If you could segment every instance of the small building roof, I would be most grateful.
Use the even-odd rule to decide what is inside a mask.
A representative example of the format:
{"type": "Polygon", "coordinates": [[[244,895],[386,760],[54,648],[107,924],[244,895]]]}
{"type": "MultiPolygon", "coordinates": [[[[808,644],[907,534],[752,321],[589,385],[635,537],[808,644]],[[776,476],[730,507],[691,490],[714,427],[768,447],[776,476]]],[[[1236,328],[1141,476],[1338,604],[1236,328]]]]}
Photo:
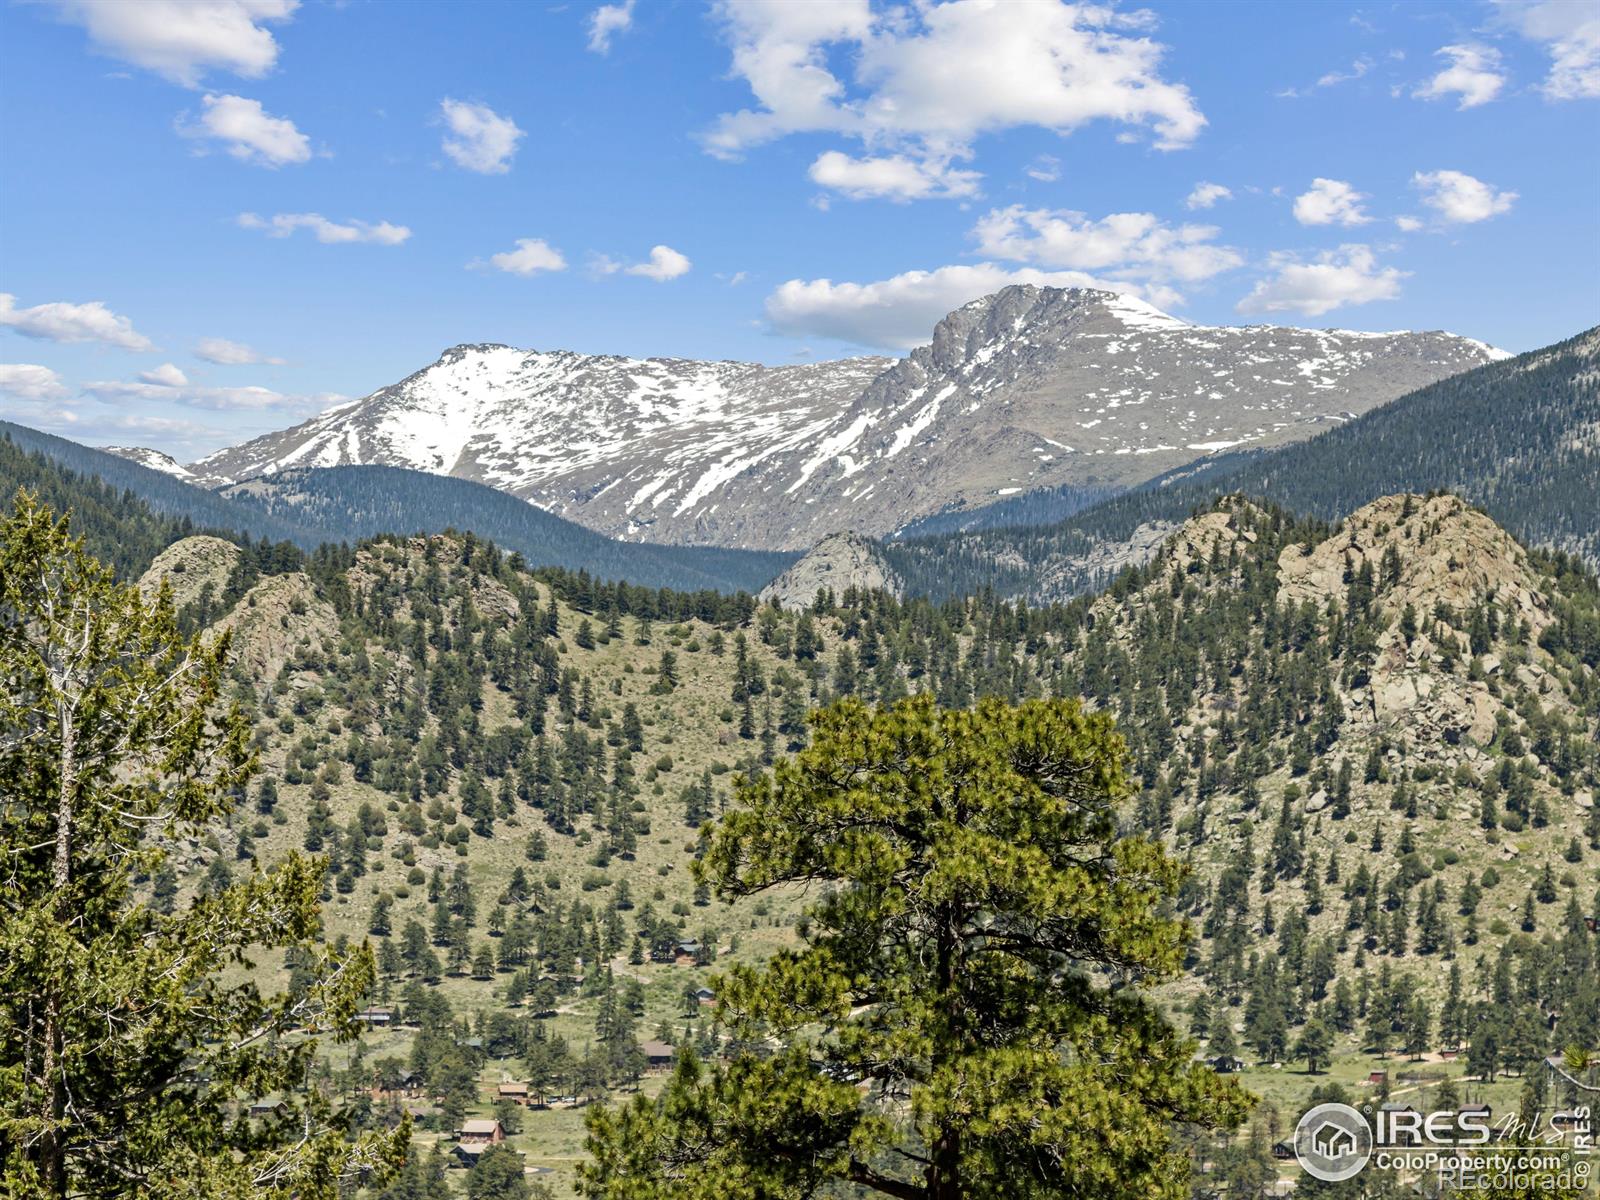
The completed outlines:
{"type": "Polygon", "coordinates": [[[652,1058],[663,1057],[670,1058],[674,1056],[676,1051],[672,1045],[663,1041],[651,1039],[639,1042],[639,1049],[648,1057],[652,1058]]]}
{"type": "Polygon", "coordinates": [[[460,1130],[461,1134],[493,1134],[501,1128],[500,1123],[497,1119],[489,1118],[464,1120],[460,1130]]]}

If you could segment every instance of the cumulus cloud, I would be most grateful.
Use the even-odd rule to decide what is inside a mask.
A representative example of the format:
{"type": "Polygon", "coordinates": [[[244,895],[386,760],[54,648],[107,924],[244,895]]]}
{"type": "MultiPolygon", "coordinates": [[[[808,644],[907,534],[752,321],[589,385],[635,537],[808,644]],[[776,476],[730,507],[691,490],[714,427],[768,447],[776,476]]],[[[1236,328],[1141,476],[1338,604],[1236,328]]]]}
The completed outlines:
{"type": "Polygon", "coordinates": [[[1404,215],[1395,218],[1395,223],[1398,229],[1407,233],[1417,232],[1423,228],[1423,222],[1414,216],[1404,215]]]}
{"type": "Polygon", "coordinates": [[[635,0],[625,0],[621,3],[601,5],[590,15],[588,49],[593,53],[608,54],[613,37],[628,30],[632,24],[635,0]]]}
{"type": "Polygon", "coordinates": [[[187,386],[188,380],[184,372],[174,364],[166,363],[156,368],[141,372],[139,378],[146,383],[168,388],[187,386]]]}
{"type": "Polygon", "coordinates": [[[951,0],[947,3],[873,9],[868,0],[816,0],[803,4],[768,3],[763,0],[719,0],[716,9],[731,48],[733,74],[748,83],[756,104],[721,116],[704,136],[706,150],[724,158],[793,133],[833,133],[861,140],[877,159],[905,156],[937,164],[968,156],[980,135],[1020,126],[1039,126],[1063,134],[1100,119],[1123,126],[1131,139],[1146,134],[1159,149],[1186,147],[1206,123],[1187,88],[1161,77],[1163,47],[1141,33],[1151,25],[1148,14],[1050,1],[999,6],[988,0],[951,0]],[[850,63],[850,72],[836,75],[834,63],[850,63]]]}
{"type": "Polygon", "coordinates": [[[491,255],[489,264],[501,271],[526,277],[542,272],[556,272],[566,270],[567,264],[560,251],[550,246],[542,239],[526,238],[516,240],[516,249],[491,255]]]}
{"type": "Polygon", "coordinates": [[[248,345],[222,338],[207,337],[199,340],[194,351],[195,355],[205,361],[220,365],[249,365],[262,364],[283,365],[285,359],[263,355],[248,345]]]}
{"type": "MultiPolygon", "coordinates": [[[[1018,205],[990,211],[974,226],[973,235],[979,254],[1050,268],[1110,272],[1118,279],[1142,280],[1151,283],[1198,282],[1241,265],[1244,259],[1235,249],[1213,243],[1219,229],[1208,225],[1170,226],[1151,213],[1115,213],[1096,220],[1078,212],[1062,210],[1030,210],[1018,205]]],[[[1182,299],[1169,289],[1163,293],[1163,303],[1176,303],[1182,299]]]]}
{"type": "Polygon", "coordinates": [[[1312,188],[1295,199],[1293,209],[1295,219],[1304,225],[1330,225],[1354,226],[1366,223],[1371,219],[1360,206],[1367,196],[1354,190],[1348,182],[1320,177],[1313,180],[1312,188]]]}
{"type": "Polygon", "coordinates": [[[1459,97],[1458,109],[1463,110],[1485,104],[1497,97],[1505,83],[1505,77],[1501,70],[1501,55],[1494,48],[1476,44],[1458,44],[1443,47],[1435,53],[1449,64],[1413,91],[1413,97],[1429,100],[1447,99],[1453,96],[1459,97]]]}
{"type": "Polygon", "coordinates": [[[975,195],[982,176],[978,172],[955,168],[946,160],[918,159],[899,154],[876,157],[853,158],[839,151],[826,151],[814,161],[808,174],[813,182],[839,192],[852,199],[885,198],[902,202],[915,199],[965,197],[975,195]]]}
{"type": "Polygon", "coordinates": [[[27,308],[16,308],[14,295],[0,292],[0,326],[8,327],[25,336],[65,343],[98,342],[134,351],[145,351],[154,348],[149,339],[136,331],[128,318],[115,314],[99,301],[78,304],[63,302],[46,303],[27,308]]]}
{"type": "Polygon", "coordinates": [[[298,229],[310,229],[318,242],[328,244],[351,243],[373,243],[383,245],[399,245],[411,237],[411,229],[385,221],[373,223],[353,219],[343,223],[334,222],[317,213],[277,214],[268,219],[249,212],[238,215],[237,222],[242,228],[264,231],[270,236],[281,238],[290,236],[298,229]]]}
{"type": "Polygon", "coordinates": [[[1442,221],[1454,224],[1475,223],[1509,211],[1518,196],[1517,192],[1500,190],[1465,173],[1450,169],[1431,172],[1416,172],[1413,177],[1413,185],[1420,190],[1422,203],[1433,209],[1442,221]]]}
{"type": "Polygon", "coordinates": [[[683,276],[691,270],[692,263],[686,256],[666,245],[659,244],[651,248],[648,260],[621,268],[627,274],[649,278],[658,282],[664,282],[683,276]]]}
{"type": "Polygon", "coordinates": [[[1227,186],[1209,182],[1199,182],[1186,199],[1185,204],[1190,210],[1209,209],[1221,200],[1231,199],[1233,194],[1227,186]]]}
{"type": "Polygon", "coordinates": [[[1243,314],[1293,311],[1316,317],[1340,307],[1396,298],[1406,273],[1392,267],[1380,267],[1370,246],[1350,244],[1325,252],[1309,263],[1287,252],[1274,254],[1269,262],[1274,274],[1258,282],[1236,307],[1243,314]]]}
{"type": "Polygon", "coordinates": [[[1551,65],[1541,90],[1548,99],[1560,101],[1600,97],[1600,13],[1593,4],[1577,0],[1496,0],[1500,14],[1526,37],[1545,45],[1551,57],[1551,65]]]}
{"type": "Polygon", "coordinates": [[[486,174],[503,174],[508,172],[519,141],[526,135],[511,118],[499,115],[487,106],[446,98],[441,101],[441,116],[450,131],[441,144],[444,153],[459,166],[470,171],[486,174]]]}
{"type": "Polygon", "coordinates": [[[84,392],[104,402],[155,401],[180,404],[188,407],[218,411],[271,410],[294,411],[317,411],[346,401],[347,397],[329,393],[309,395],[288,395],[260,386],[219,387],[194,384],[153,382],[143,375],[138,381],[96,381],[84,385],[84,392]]]}
{"type": "Polygon", "coordinates": [[[245,162],[273,168],[287,164],[307,162],[312,156],[310,141],[289,119],[268,114],[259,101],[238,96],[208,94],[202,98],[202,112],[196,121],[181,116],[176,127],[182,136],[221,143],[229,154],[245,162]]]}
{"type": "Polygon", "coordinates": [[[43,365],[22,363],[0,363],[0,395],[31,402],[53,400],[64,396],[67,390],[56,371],[43,365]]]}
{"type": "Polygon", "coordinates": [[[158,74],[180,85],[194,87],[208,70],[219,69],[252,79],[264,76],[276,63],[279,47],[265,24],[288,20],[299,5],[296,0],[57,0],[53,5],[62,18],[85,29],[96,51],[158,74]]]}
{"type": "Polygon", "coordinates": [[[1010,269],[994,263],[947,265],[931,271],[908,271],[883,280],[865,283],[791,279],[778,287],[766,298],[765,311],[773,330],[790,335],[824,337],[878,349],[907,350],[927,343],[936,323],[954,309],[1012,284],[1060,287],[1092,287],[1128,293],[1159,304],[1169,302],[1165,289],[1103,280],[1081,271],[1044,271],[1033,268],[1010,269]]]}

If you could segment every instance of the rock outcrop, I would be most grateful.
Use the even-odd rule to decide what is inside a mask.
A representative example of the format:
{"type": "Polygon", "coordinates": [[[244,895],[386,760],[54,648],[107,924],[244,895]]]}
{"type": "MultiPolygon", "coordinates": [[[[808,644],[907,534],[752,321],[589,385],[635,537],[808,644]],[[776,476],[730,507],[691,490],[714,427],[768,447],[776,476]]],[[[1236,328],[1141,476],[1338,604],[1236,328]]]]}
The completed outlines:
{"type": "Polygon", "coordinates": [[[856,533],[847,532],[829,535],[760,592],[759,598],[764,602],[775,599],[784,609],[797,610],[812,606],[819,589],[830,589],[837,597],[849,587],[887,591],[897,596],[903,595],[903,584],[895,571],[883,558],[874,542],[856,533]]]}

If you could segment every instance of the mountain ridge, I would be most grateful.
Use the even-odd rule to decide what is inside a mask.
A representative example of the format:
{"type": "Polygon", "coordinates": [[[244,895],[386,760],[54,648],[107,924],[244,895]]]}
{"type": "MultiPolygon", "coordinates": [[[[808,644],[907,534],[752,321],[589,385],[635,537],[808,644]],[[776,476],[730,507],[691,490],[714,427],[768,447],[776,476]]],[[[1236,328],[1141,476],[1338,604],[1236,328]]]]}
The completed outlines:
{"type": "Polygon", "coordinates": [[[1061,497],[1062,519],[1037,520],[1051,511],[1051,497],[1043,493],[945,518],[946,531],[886,544],[883,551],[911,589],[938,596],[987,587],[1040,602],[1062,599],[1101,586],[1119,567],[1141,561],[1191,513],[1229,492],[1261,497],[1323,520],[1337,520],[1382,494],[1442,489],[1460,492],[1525,541],[1579,555],[1592,566],[1600,566],[1600,415],[1600,327],[1551,345],[1433,383],[1306,441],[1273,449],[1236,452],[1195,462],[1128,491],[1086,506],[1074,492],[1061,497]]]}
{"type": "Polygon", "coordinates": [[[1118,293],[1016,285],[966,305],[940,320],[929,344],[898,360],[864,357],[785,367],[515,349],[496,344],[461,343],[406,379],[301,424],[209,455],[189,469],[236,481],[293,467],[376,463],[474,479],[615,538],[800,550],[843,528],[878,536],[958,504],[974,504],[1057,485],[1115,491],[1217,450],[1293,440],[1504,352],[1453,334],[1192,325],[1118,293]]]}

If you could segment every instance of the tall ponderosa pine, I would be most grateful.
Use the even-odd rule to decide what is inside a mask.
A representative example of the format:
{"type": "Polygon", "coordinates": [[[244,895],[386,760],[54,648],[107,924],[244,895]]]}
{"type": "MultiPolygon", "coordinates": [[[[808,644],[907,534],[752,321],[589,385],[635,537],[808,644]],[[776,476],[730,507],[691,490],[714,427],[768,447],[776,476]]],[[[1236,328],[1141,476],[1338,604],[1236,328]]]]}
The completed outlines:
{"type": "Polygon", "coordinates": [[[316,946],[321,863],[297,854],[183,905],[145,903],[138,881],[159,873],[172,838],[197,836],[228,810],[254,767],[244,715],[220,702],[227,641],[180,637],[169,592],[147,600],[90,557],[61,521],[22,492],[0,526],[0,1029],[0,1196],[232,1197],[271,1187],[306,1197],[331,1197],[355,1173],[386,1170],[403,1152],[403,1132],[348,1141],[328,1100],[306,1086],[316,1042],[286,1036],[301,1025],[354,1034],[352,1015],[374,972],[369,951],[338,956],[316,946]],[[247,963],[251,949],[293,947],[312,968],[302,989],[264,997],[253,983],[224,983],[221,972],[247,963]],[[247,1117],[250,1098],[281,1095],[284,1104],[266,1121],[247,1117]]]}
{"type": "Polygon", "coordinates": [[[720,1015],[744,1047],[774,1036],[784,1046],[777,1054],[739,1053],[727,1065],[707,1068],[685,1053],[662,1096],[591,1114],[582,1190],[604,1200],[749,1200],[820,1195],[836,1180],[903,1200],[1057,1197],[1177,1197],[1187,1195],[1188,1160],[1171,1136],[1176,1123],[1231,1128],[1249,1104],[1242,1089],[1192,1061],[1192,1048],[1145,999],[1140,987],[1178,973],[1188,930],[1165,911],[1183,870],[1152,841],[1117,836],[1117,806],[1128,796],[1123,745],[1106,715],[1085,715],[1075,701],[982,702],[973,710],[940,710],[926,696],[875,710],[848,699],[816,715],[812,746],[739,786],[736,802],[715,830],[699,869],[725,899],[796,883],[825,889],[804,926],[804,947],[780,953],[761,969],[737,967],[719,981],[720,1015]]]}

